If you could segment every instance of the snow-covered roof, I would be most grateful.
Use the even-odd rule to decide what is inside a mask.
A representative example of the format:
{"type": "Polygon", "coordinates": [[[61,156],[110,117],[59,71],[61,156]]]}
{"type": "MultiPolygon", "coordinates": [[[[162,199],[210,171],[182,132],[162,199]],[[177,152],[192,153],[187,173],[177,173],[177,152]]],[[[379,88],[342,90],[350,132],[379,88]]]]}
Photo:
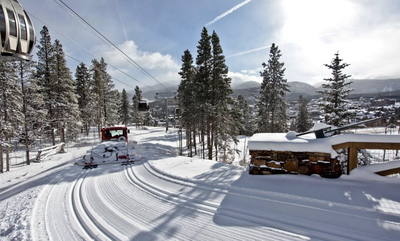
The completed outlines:
{"type": "Polygon", "coordinates": [[[400,143],[400,135],[395,135],[375,134],[343,134],[339,135],[336,135],[329,138],[331,145],[335,145],[348,142],[352,142],[369,143],[373,142],[378,143],[400,143]]]}
{"type": "Polygon", "coordinates": [[[296,136],[297,133],[291,131],[287,133],[259,133],[254,135],[249,139],[248,144],[249,150],[263,150],[268,151],[272,150],[277,151],[307,152],[330,153],[332,158],[335,158],[337,155],[336,151],[332,149],[333,145],[349,142],[360,142],[364,143],[368,142],[387,143],[400,143],[400,135],[369,134],[343,134],[330,137],[317,139],[313,133],[308,135],[296,136]]]}
{"type": "Polygon", "coordinates": [[[336,157],[337,153],[332,149],[332,145],[329,140],[329,138],[316,139],[314,134],[310,134],[297,137],[295,132],[291,131],[287,133],[259,133],[254,135],[250,138],[248,142],[248,146],[249,150],[264,150],[268,151],[272,150],[277,151],[307,152],[311,152],[330,153],[332,158],[336,157]]]}

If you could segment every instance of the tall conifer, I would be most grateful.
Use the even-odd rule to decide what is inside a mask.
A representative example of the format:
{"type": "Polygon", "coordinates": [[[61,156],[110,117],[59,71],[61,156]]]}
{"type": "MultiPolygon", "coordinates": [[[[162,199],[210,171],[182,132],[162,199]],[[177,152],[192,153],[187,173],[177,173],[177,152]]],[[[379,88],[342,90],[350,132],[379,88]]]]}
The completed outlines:
{"type": "Polygon", "coordinates": [[[339,52],[337,52],[331,62],[331,64],[324,64],[324,66],[328,67],[332,72],[333,77],[324,79],[327,83],[321,86],[325,89],[317,92],[322,94],[325,101],[323,105],[324,110],[327,115],[325,116],[327,124],[338,126],[343,125],[346,117],[350,116],[345,105],[346,101],[345,100],[349,94],[352,90],[350,87],[352,81],[345,81],[352,76],[345,74],[341,71],[350,65],[342,62],[343,60],[339,58],[339,52]]]}
{"type": "Polygon", "coordinates": [[[55,121],[56,119],[56,107],[55,96],[57,95],[56,88],[56,82],[54,74],[54,66],[55,62],[54,51],[54,47],[51,42],[51,38],[47,27],[43,25],[43,28],[40,33],[41,37],[39,42],[37,55],[38,59],[37,69],[36,74],[39,80],[39,84],[42,90],[42,93],[46,108],[48,110],[46,118],[47,120],[47,126],[50,127],[51,131],[52,144],[55,145],[55,128],[57,128],[55,121]]]}
{"type": "Polygon", "coordinates": [[[195,79],[195,89],[197,106],[196,110],[199,116],[200,130],[200,134],[202,146],[202,157],[205,158],[205,140],[204,136],[207,136],[208,149],[210,149],[211,141],[211,119],[209,114],[211,109],[210,101],[210,94],[212,75],[212,57],[211,36],[209,36],[207,29],[204,27],[201,34],[201,38],[198,43],[197,50],[197,55],[196,59],[197,71],[195,79]]]}
{"type": "Polygon", "coordinates": [[[18,130],[21,123],[23,123],[21,91],[18,78],[17,71],[17,63],[1,62],[0,65],[0,133],[0,172],[2,173],[4,168],[3,159],[3,150],[6,149],[6,170],[9,171],[10,169],[10,158],[9,154],[11,141],[11,137],[15,134],[15,130],[18,130]]]}
{"type": "Polygon", "coordinates": [[[225,63],[225,59],[218,35],[214,30],[211,37],[212,49],[212,77],[210,89],[211,94],[210,99],[210,121],[211,127],[210,136],[211,134],[210,142],[208,146],[209,155],[209,159],[212,159],[213,146],[214,144],[217,159],[218,157],[218,147],[222,147],[224,152],[226,152],[226,147],[229,147],[232,139],[230,134],[233,133],[232,128],[234,126],[236,130],[237,125],[232,125],[230,121],[237,120],[234,118],[226,118],[230,116],[229,104],[234,102],[230,96],[233,92],[230,85],[231,80],[228,76],[228,68],[225,63]]]}
{"type": "Polygon", "coordinates": [[[260,132],[269,132],[273,133],[278,132],[286,132],[288,128],[286,122],[287,117],[286,112],[287,108],[286,97],[286,93],[289,92],[289,87],[287,81],[284,77],[285,70],[283,62],[280,62],[281,52],[275,44],[273,43],[270,49],[269,59],[267,63],[263,63],[262,65],[264,69],[261,75],[263,77],[263,81],[261,85],[261,89],[258,101],[258,109],[259,113],[258,118],[258,127],[260,132]]]}
{"type": "MultiPolygon", "coordinates": [[[[193,58],[189,50],[185,50],[183,55],[181,59],[182,61],[182,65],[179,74],[181,77],[181,81],[178,89],[179,109],[180,109],[181,125],[180,124],[181,136],[183,127],[186,129],[186,134],[187,146],[189,150],[189,156],[192,157],[193,155],[193,147],[195,147],[196,129],[196,124],[197,114],[195,110],[196,104],[195,98],[193,98],[195,95],[194,79],[195,75],[195,68],[193,65],[193,58]]],[[[179,151],[182,153],[182,150],[179,151]]]]}
{"type": "Polygon", "coordinates": [[[38,80],[35,76],[34,68],[36,63],[33,61],[21,61],[18,66],[18,76],[20,81],[22,96],[22,112],[24,120],[24,141],[26,152],[26,163],[30,166],[30,145],[35,139],[41,135],[41,130],[45,122],[45,118],[47,111],[44,104],[43,97],[41,93],[41,89],[38,84],[38,80]]]}
{"type": "Polygon", "coordinates": [[[92,90],[93,90],[93,83],[88,67],[83,63],[81,63],[77,66],[75,76],[76,80],[75,84],[76,88],[76,92],[78,99],[78,104],[80,112],[80,118],[83,124],[83,127],[87,135],[89,135],[90,125],[94,123],[95,113],[96,115],[95,109],[94,98],[92,90]]]}
{"type": "Polygon", "coordinates": [[[143,122],[143,116],[141,112],[139,110],[139,104],[143,97],[142,96],[142,92],[138,86],[136,86],[135,89],[135,93],[133,97],[132,98],[133,106],[132,104],[134,122],[135,122],[137,129],[143,122]]]}
{"type": "Polygon", "coordinates": [[[62,45],[59,40],[55,40],[54,47],[53,45],[54,53],[54,64],[55,90],[56,94],[54,99],[56,103],[56,118],[54,122],[57,126],[59,130],[61,142],[66,142],[66,134],[70,138],[75,138],[78,132],[79,112],[79,108],[78,103],[77,96],[75,92],[75,87],[71,72],[67,65],[62,45]],[[67,133],[64,131],[67,130],[67,133]]]}
{"type": "Polygon", "coordinates": [[[298,110],[295,122],[296,130],[298,132],[304,132],[309,130],[312,128],[313,124],[310,118],[309,113],[307,107],[307,102],[303,97],[302,95],[299,96],[298,105],[298,110]]]}
{"type": "Polygon", "coordinates": [[[123,89],[121,97],[121,120],[122,124],[127,125],[129,124],[131,118],[130,115],[130,105],[127,93],[125,89],[123,89]]]}

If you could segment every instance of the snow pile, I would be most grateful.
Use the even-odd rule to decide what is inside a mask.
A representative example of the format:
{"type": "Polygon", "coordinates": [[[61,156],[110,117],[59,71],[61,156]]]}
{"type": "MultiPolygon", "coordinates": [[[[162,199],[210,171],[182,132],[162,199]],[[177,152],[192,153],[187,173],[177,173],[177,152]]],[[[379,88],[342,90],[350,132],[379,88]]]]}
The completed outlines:
{"type": "Polygon", "coordinates": [[[314,134],[310,134],[297,137],[295,132],[290,132],[286,134],[282,133],[259,133],[254,135],[249,139],[248,144],[249,150],[261,150],[268,151],[272,150],[277,151],[307,152],[331,153],[331,157],[334,158],[338,155],[332,148],[329,138],[316,139],[314,134]]]}
{"type": "Polygon", "coordinates": [[[254,135],[249,139],[248,144],[249,150],[280,151],[305,152],[315,152],[330,153],[333,159],[339,155],[331,148],[334,145],[350,142],[359,142],[364,143],[368,142],[387,143],[400,143],[400,135],[370,134],[344,134],[323,138],[316,138],[314,134],[310,134],[299,136],[298,137],[296,132],[291,131],[285,134],[283,133],[259,133],[254,135]]]}

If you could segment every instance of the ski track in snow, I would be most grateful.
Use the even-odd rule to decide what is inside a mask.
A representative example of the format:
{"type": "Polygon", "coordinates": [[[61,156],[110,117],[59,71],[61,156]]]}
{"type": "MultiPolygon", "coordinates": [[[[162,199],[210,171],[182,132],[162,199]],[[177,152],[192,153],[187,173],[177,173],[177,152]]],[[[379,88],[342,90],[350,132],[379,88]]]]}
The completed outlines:
{"type": "MultiPolygon", "coordinates": [[[[108,165],[83,171],[79,166],[61,165],[46,173],[40,174],[25,181],[0,191],[0,208],[6,206],[0,213],[1,227],[0,240],[183,240],[392,240],[400,234],[400,217],[394,213],[388,213],[372,207],[360,206],[289,193],[266,190],[224,182],[180,176],[170,173],[158,165],[157,161],[166,161],[173,157],[174,151],[164,149],[164,154],[157,153],[162,145],[158,141],[152,154],[149,141],[137,147],[147,152],[149,158],[128,166],[108,165]]],[[[186,161],[193,158],[178,157],[186,161]]],[[[178,167],[180,163],[172,165],[178,167]]]]}

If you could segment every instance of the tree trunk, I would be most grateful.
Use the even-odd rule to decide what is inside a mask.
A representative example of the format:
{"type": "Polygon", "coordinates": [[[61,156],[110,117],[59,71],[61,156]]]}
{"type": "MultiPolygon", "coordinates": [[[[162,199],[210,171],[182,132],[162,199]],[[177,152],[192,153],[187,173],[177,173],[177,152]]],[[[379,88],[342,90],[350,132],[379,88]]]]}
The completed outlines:
{"type": "Polygon", "coordinates": [[[179,138],[179,154],[181,157],[183,153],[182,146],[183,146],[182,143],[182,137],[183,133],[182,128],[179,128],[178,134],[179,138]]]}
{"type": "Polygon", "coordinates": [[[195,153],[195,156],[197,156],[197,149],[196,134],[196,129],[194,126],[193,131],[193,138],[192,136],[193,140],[193,145],[195,153]]]}
{"type": "Polygon", "coordinates": [[[0,173],[1,173],[5,172],[3,171],[4,169],[3,152],[3,146],[4,145],[0,144],[0,173]]]}
{"type": "Polygon", "coordinates": [[[21,86],[23,105],[24,124],[25,139],[26,157],[26,164],[29,165],[30,165],[29,146],[29,140],[27,120],[27,111],[26,104],[27,106],[26,92],[24,82],[24,69],[22,61],[20,63],[20,68],[21,86]]]}
{"type": "MultiPolygon", "coordinates": [[[[2,138],[2,131],[0,131],[0,173],[3,173],[4,168],[3,155],[3,143],[1,142],[2,138]]],[[[2,130],[1,120],[0,123],[0,130],[2,130]]]]}
{"type": "Polygon", "coordinates": [[[52,145],[54,146],[56,144],[55,137],[55,131],[53,127],[52,128],[51,132],[52,140],[52,145]]]}
{"type": "Polygon", "coordinates": [[[215,154],[216,159],[214,160],[218,161],[218,137],[217,130],[218,130],[217,126],[215,126],[214,131],[215,133],[213,137],[214,138],[215,154]]]}
{"type": "Polygon", "coordinates": [[[10,170],[10,154],[9,156],[10,152],[9,154],[10,150],[10,143],[11,143],[9,139],[8,133],[6,133],[6,143],[8,144],[6,154],[6,171],[9,172],[10,170]]]}
{"type": "Polygon", "coordinates": [[[212,160],[213,152],[213,125],[212,120],[213,122],[213,117],[208,117],[207,126],[207,137],[208,155],[208,159],[211,160],[212,160]]]}

